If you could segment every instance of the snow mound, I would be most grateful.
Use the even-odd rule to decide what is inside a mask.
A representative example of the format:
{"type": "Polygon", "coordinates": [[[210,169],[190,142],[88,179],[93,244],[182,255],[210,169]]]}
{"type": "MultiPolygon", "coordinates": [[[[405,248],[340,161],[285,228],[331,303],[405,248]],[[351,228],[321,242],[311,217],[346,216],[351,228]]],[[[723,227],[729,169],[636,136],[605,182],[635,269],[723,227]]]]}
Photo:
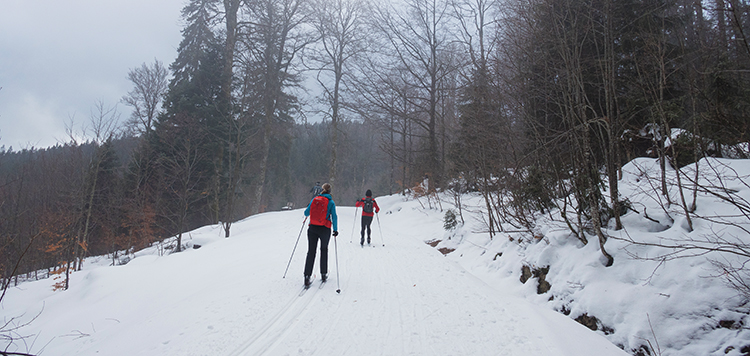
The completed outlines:
{"type": "Polygon", "coordinates": [[[557,212],[538,217],[535,233],[503,231],[490,240],[480,216],[484,202],[480,196],[465,195],[463,203],[469,211],[465,224],[453,231],[446,232],[437,248],[448,246],[456,250],[447,256],[498,289],[508,290],[587,325],[629,353],[643,355],[741,355],[750,352],[750,336],[747,299],[728,284],[724,273],[716,264],[741,266],[748,261],[748,257],[706,250],[718,244],[746,247],[750,242],[750,218],[717,192],[726,193],[739,203],[750,201],[750,190],[745,182],[750,182],[750,161],[710,158],[682,168],[683,191],[690,205],[693,192],[689,179],[700,169],[700,185],[711,189],[697,192],[695,211],[691,213],[693,229],[689,228],[676,183],[676,170],[667,170],[670,204],[665,196],[658,194],[660,171],[658,160],[641,158],[624,165],[619,193],[634,207],[621,217],[625,228],[615,232],[613,222],[605,232],[609,237],[605,247],[615,260],[613,267],[605,267],[596,237],[591,235],[584,246],[570,231],[557,212]],[[538,295],[541,279],[552,287],[538,295]],[[525,269],[529,273],[527,283],[520,283],[525,269]],[[698,249],[672,248],[686,245],[702,247],[698,249]]]}

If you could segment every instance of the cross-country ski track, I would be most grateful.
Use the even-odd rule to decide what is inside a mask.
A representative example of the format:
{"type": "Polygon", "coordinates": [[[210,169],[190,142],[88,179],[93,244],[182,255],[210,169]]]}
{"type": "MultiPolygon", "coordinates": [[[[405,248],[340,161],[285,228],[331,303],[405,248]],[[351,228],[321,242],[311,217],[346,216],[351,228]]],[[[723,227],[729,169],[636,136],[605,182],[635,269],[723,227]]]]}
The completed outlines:
{"type": "Polygon", "coordinates": [[[218,225],[201,228],[185,236],[189,245],[200,244],[202,248],[164,256],[145,251],[124,266],[108,267],[106,260],[88,262],[88,268],[73,275],[70,291],[51,292],[51,281],[29,282],[9,292],[2,311],[7,315],[40,315],[22,330],[24,334],[38,334],[32,352],[44,347],[42,355],[323,355],[503,355],[544,356],[551,355],[588,356],[627,355],[603,337],[561,314],[534,305],[487,284],[424,242],[443,235],[441,211],[421,208],[418,204],[397,196],[377,198],[382,210],[373,224],[372,246],[359,247],[359,218],[354,207],[338,207],[340,236],[329,244],[329,281],[321,287],[317,255],[314,285],[301,296],[303,263],[307,249],[306,226],[301,235],[286,278],[282,278],[304,220],[302,209],[256,215],[233,225],[231,238],[225,239],[218,225]],[[33,293],[40,296],[24,302],[33,293]]]}

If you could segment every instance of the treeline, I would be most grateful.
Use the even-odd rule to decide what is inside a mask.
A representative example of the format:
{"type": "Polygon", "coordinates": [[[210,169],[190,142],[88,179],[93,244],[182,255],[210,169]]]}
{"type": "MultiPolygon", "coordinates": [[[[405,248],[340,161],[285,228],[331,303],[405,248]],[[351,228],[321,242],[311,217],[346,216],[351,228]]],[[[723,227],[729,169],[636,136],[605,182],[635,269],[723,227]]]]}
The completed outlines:
{"type": "MultiPolygon", "coordinates": [[[[0,150],[0,268],[4,283],[17,283],[19,278],[45,278],[50,275],[67,273],[81,267],[86,256],[109,255],[114,265],[128,260],[128,253],[203,225],[224,222],[221,210],[217,212],[212,204],[226,205],[226,197],[220,197],[217,204],[209,191],[212,175],[197,170],[187,190],[192,196],[179,196],[180,181],[170,173],[174,163],[162,157],[149,161],[142,156],[148,143],[144,137],[133,137],[121,133],[100,141],[92,139],[84,143],[71,142],[44,149],[0,150]]],[[[311,197],[310,190],[316,181],[325,181],[328,173],[329,147],[329,123],[293,125],[286,160],[271,160],[264,211],[277,211],[290,204],[295,208],[304,207],[311,197]]],[[[360,122],[344,122],[341,126],[345,138],[342,142],[342,181],[333,195],[339,204],[350,205],[368,188],[387,194],[390,188],[387,163],[379,149],[371,128],[360,122]]],[[[231,221],[249,216],[254,202],[252,192],[256,171],[249,169],[243,172],[235,194],[235,215],[231,221]]],[[[164,246],[167,252],[179,250],[181,245],[164,246]]],[[[66,288],[67,278],[59,278],[58,288],[66,288]]]]}
{"type": "MultiPolygon", "coordinates": [[[[182,11],[185,25],[177,57],[168,70],[158,61],[135,68],[128,74],[134,88],[122,101],[134,109],[128,125],[131,138],[115,140],[115,131],[101,121],[91,142],[2,156],[11,162],[27,156],[30,166],[0,162],[6,166],[2,194],[37,201],[44,209],[6,198],[0,207],[7,216],[38,216],[22,223],[2,221],[3,276],[73,262],[89,253],[113,253],[173,235],[179,236],[197,225],[222,222],[227,237],[235,220],[292,203],[305,205],[312,183],[327,181],[334,186],[334,198],[345,204],[369,187],[380,194],[404,191],[428,176],[430,190],[478,191],[485,197],[487,226],[491,237],[507,222],[531,231],[535,214],[560,208],[572,233],[585,243],[592,237],[599,239],[605,257],[603,225],[612,218],[620,229],[619,217],[628,206],[618,194],[619,167],[636,155],[659,157],[663,170],[695,161],[706,154],[747,156],[750,71],[748,4],[733,0],[697,1],[506,0],[417,0],[369,2],[365,0],[190,0],[182,11]],[[51,174],[37,167],[57,153],[55,165],[79,157],[51,174]],[[24,174],[55,181],[31,191],[24,174]],[[12,268],[32,239],[36,258],[21,258],[23,268],[12,268]],[[118,153],[116,145],[130,141],[131,150],[118,153]],[[58,199],[31,198],[46,192],[58,199]],[[307,119],[325,124],[299,124],[307,119]],[[113,206],[112,215],[102,206],[113,206]]],[[[679,201],[688,216],[695,207],[685,196],[679,201]]],[[[665,178],[658,193],[668,196],[665,178]]]]}
{"type": "MultiPolygon", "coordinates": [[[[572,233],[585,243],[592,237],[599,240],[601,251],[611,266],[613,259],[603,248],[607,238],[601,228],[612,219],[615,230],[623,228],[620,218],[629,206],[619,195],[618,184],[620,166],[636,156],[648,155],[659,158],[662,175],[654,194],[661,194],[667,205],[680,206],[691,230],[697,190],[689,197],[680,189],[678,198],[669,195],[666,171],[698,160],[706,155],[747,158],[750,123],[747,109],[750,102],[750,53],[745,34],[749,29],[747,4],[737,1],[605,1],[533,0],[512,2],[502,11],[504,28],[496,58],[491,63],[489,77],[499,79],[487,85],[477,80],[479,93],[486,86],[497,90],[497,102],[475,102],[473,110],[492,110],[501,118],[498,132],[515,133],[504,137],[523,137],[523,141],[507,143],[502,156],[514,158],[498,171],[489,165],[485,174],[500,177],[502,184],[496,188],[512,198],[509,206],[501,199],[494,199],[498,219],[502,219],[505,211],[522,223],[533,212],[553,208],[560,210],[572,233]]],[[[677,173],[675,185],[697,187],[698,178],[677,173]]],[[[476,115],[479,126],[486,116],[476,115]]]]}

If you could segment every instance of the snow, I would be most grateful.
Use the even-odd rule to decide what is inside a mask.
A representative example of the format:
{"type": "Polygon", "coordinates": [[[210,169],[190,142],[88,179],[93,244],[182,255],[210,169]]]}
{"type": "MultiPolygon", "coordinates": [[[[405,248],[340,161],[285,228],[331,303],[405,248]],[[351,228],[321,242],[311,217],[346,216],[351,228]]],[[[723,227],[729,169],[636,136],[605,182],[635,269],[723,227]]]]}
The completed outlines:
{"type": "Polygon", "coordinates": [[[87,259],[83,271],[72,273],[70,290],[54,292],[52,279],[23,283],[9,290],[2,304],[3,319],[22,326],[17,334],[30,337],[15,341],[7,351],[29,351],[43,355],[480,355],[626,355],[606,339],[561,314],[533,304],[505,290],[492,287],[424,242],[443,233],[441,213],[437,210],[422,209],[417,201],[396,197],[377,198],[382,210],[373,225],[373,246],[359,246],[354,207],[338,207],[342,233],[330,246],[330,281],[319,289],[319,281],[300,297],[306,246],[304,232],[286,278],[282,277],[304,219],[301,209],[257,215],[234,224],[231,238],[224,239],[219,225],[204,227],[188,234],[187,244],[202,246],[179,253],[160,255],[158,245],[140,252],[126,265],[111,267],[105,257],[87,259]]]}
{"type": "MultiPolygon", "coordinates": [[[[596,237],[589,235],[585,246],[575,238],[561,219],[558,211],[538,216],[534,239],[527,233],[503,232],[490,241],[486,229],[474,219],[458,229],[444,234],[438,247],[457,248],[448,257],[496,288],[524,297],[537,305],[560,311],[569,311],[569,318],[577,318],[585,314],[599,319],[598,332],[633,355],[643,346],[649,347],[651,355],[741,355],[740,350],[750,345],[750,334],[747,301],[728,285],[722,273],[712,262],[717,261],[739,266],[748,259],[728,254],[708,253],[695,256],[696,250],[679,252],[665,247],[637,245],[631,242],[672,244],[682,242],[706,247],[721,241],[747,246],[750,236],[745,232],[750,226],[750,221],[733,206],[714,195],[699,192],[693,219],[694,230],[690,232],[680,201],[676,183],[676,173],[672,168],[668,172],[669,190],[671,205],[658,193],[660,173],[658,159],[640,158],[625,165],[619,187],[621,195],[629,199],[637,212],[631,210],[621,218],[625,229],[615,232],[613,222],[605,232],[610,237],[605,246],[615,261],[613,267],[605,267],[596,237]],[[545,280],[551,284],[551,291],[537,295],[536,279],[521,285],[519,278],[524,265],[534,268],[550,267],[545,280]],[[722,321],[734,322],[734,327],[719,327],[722,321]]],[[[734,160],[710,158],[699,161],[702,185],[717,187],[716,191],[733,191],[736,197],[750,201],[750,160],[734,160]]],[[[695,164],[683,168],[686,199],[691,203],[692,189],[686,177],[694,177],[695,164]]],[[[484,203],[480,196],[466,196],[463,204],[474,211],[484,203]]]]}
{"type": "MultiPolygon", "coordinates": [[[[231,238],[225,239],[220,226],[209,226],[190,232],[185,238],[189,247],[201,244],[201,248],[163,255],[163,244],[138,252],[128,264],[112,267],[106,257],[87,258],[83,271],[73,273],[69,291],[53,291],[54,279],[23,283],[9,290],[1,306],[3,320],[19,327],[9,350],[47,355],[598,355],[631,355],[648,346],[650,355],[742,355],[741,349],[750,343],[746,302],[727,284],[711,261],[744,262],[741,258],[711,253],[691,257],[684,253],[662,260],[658,257],[675,251],[663,247],[634,245],[632,241],[669,243],[689,239],[696,243],[710,243],[718,232],[726,241],[747,243],[749,222],[730,205],[715,196],[700,193],[691,232],[679,204],[663,205],[666,199],[653,191],[660,173],[657,160],[641,158],[625,165],[619,190],[635,207],[621,218],[626,228],[616,232],[610,222],[606,247],[615,260],[613,267],[605,267],[595,236],[585,246],[571,234],[556,211],[538,215],[533,235],[507,226],[491,239],[482,222],[483,199],[477,194],[462,195],[464,224],[447,232],[442,226],[446,209],[454,209],[452,196],[440,195],[441,200],[398,196],[376,197],[382,210],[373,223],[372,246],[359,247],[359,218],[354,207],[338,207],[340,235],[329,246],[330,281],[319,288],[319,275],[312,288],[300,296],[306,248],[302,209],[256,215],[233,225],[231,238]],[[521,267],[548,268],[549,291],[538,295],[536,276],[521,284],[521,267]],[[595,332],[573,320],[584,315],[598,319],[595,332]],[[303,232],[286,278],[282,278],[299,233],[303,232]],[[735,321],[734,327],[719,327],[721,321],[735,321]],[[445,256],[437,249],[455,249],[445,256]]],[[[705,182],[730,189],[738,197],[750,200],[750,160],[703,159],[699,164],[705,182]]],[[[674,170],[669,171],[671,201],[679,201],[674,170]]],[[[689,177],[697,166],[690,165],[682,168],[689,177]]]]}

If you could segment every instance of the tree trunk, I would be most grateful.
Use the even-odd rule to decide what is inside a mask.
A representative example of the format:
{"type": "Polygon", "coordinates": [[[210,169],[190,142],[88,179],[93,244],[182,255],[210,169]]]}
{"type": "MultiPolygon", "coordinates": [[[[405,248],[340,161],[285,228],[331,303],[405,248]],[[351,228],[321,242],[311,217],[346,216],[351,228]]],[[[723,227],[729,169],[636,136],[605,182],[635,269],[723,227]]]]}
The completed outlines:
{"type": "Polygon", "coordinates": [[[242,148],[242,130],[239,123],[236,128],[234,144],[235,145],[234,162],[230,164],[229,180],[227,190],[227,200],[223,225],[225,232],[225,238],[230,237],[230,229],[234,219],[235,195],[241,177],[242,165],[241,146],[242,148]]]}
{"type": "Polygon", "coordinates": [[[88,199],[88,203],[84,227],[80,241],[80,253],[77,257],[78,261],[77,268],[80,271],[82,267],[83,260],[87,252],[88,235],[90,224],[91,216],[93,209],[93,203],[96,191],[99,170],[101,159],[98,150],[98,146],[94,156],[93,179],[88,199]]]}
{"type": "Polygon", "coordinates": [[[255,195],[255,203],[253,209],[252,214],[257,214],[261,212],[262,200],[267,170],[270,147],[271,125],[271,120],[267,112],[265,120],[263,138],[261,150],[261,159],[258,172],[259,180],[258,179],[255,195]]]}
{"type": "MultiPolygon", "coordinates": [[[[396,161],[395,155],[391,153],[391,177],[388,183],[388,194],[393,194],[393,184],[395,179],[396,161]]],[[[393,114],[390,114],[391,118],[390,141],[391,147],[390,145],[392,151],[395,146],[396,148],[396,143],[393,138],[393,131],[395,130],[394,123],[393,114]]]]}
{"type": "Polygon", "coordinates": [[[599,206],[596,202],[595,194],[589,194],[589,203],[591,206],[592,218],[594,226],[594,230],[598,238],[600,246],[600,250],[603,255],[607,260],[605,266],[608,267],[613,266],[614,258],[606,251],[604,246],[607,240],[607,239],[602,230],[600,217],[599,210],[599,206]]]}
{"type": "Polygon", "coordinates": [[[594,192],[599,190],[595,177],[599,174],[596,168],[592,155],[594,147],[589,136],[588,124],[585,125],[586,130],[583,135],[585,154],[584,169],[585,179],[587,187],[589,208],[594,230],[598,238],[600,246],[600,251],[607,260],[605,266],[609,267],[613,265],[614,259],[606,250],[604,246],[607,240],[602,230],[599,202],[597,198],[599,195],[594,192]]]}
{"type": "MultiPolygon", "coordinates": [[[[224,97],[224,105],[226,106],[223,111],[224,118],[227,123],[229,149],[227,153],[230,161],[229,166],[229,180],[226,193],[227,197],[224,210],[224,215],[222,224],[225,231],[225,237],[229,237],[231,225],[234,218],[234,197],[236,186],[238,183],[233,173],[239,169],[237,163],[233,168],[231,162],[233,152],[236,159],[240,156],[242,147],[239,137],[235,141],[232,140],[234,136],[232,129],[239,125],[234,125],[234,120],[232,100],[232,87],[234,63],[234,56],[237,38],[237,15],[241,0],[224,0],[226,39],[224,51],[224,64],[222,68],[222,77],[221,90],[224,97]],[[234,152],[230,151],[233,145],[234,152]]],[[[217,171],[217,186],[221,185],[220,178],[223,171],[223,156],[224,148],[222,147],[222,153],[217,171]]],[[[217,203],[219,198],[217,194],[217,203]]],[[[239,136],[239,129],[237,135],[239,136]]]]}
{"type": "Polygon", "coordinates": [[[621,207],[619,201],[618,173],[616,167],[620,163],[616,161],[618,148],[616,143],[619,139],[619,112],[615,95],[617,86],[616,81],[617,76],[615,72],[616,64],[614,49],[615,41],[613,37],[614,33],[612,22],[613,12],[611,7],[612,3],[608,1],[605,4],[605,13],[606,19],[604,37],[605,58],[603,71],[607,121],[608,150],[607,155],[607,172],[610,191],[610,200],[615,220],[615,230],[620,230],[623,228],[620,216],[621,214],[621,207]]]}
{"type": "Polygon", "coordinates": [[[334,66],[334,73],[335,79],[332,103],[331,130],[331,161],[329,175],[329,183],[331,186],[335,186],[336,175],[337,171],[337,158],[338,136],[339,110],[340,83],[342,78],[342,72],[341,63],[337,62],[334,66]]]}
{"type": "Polygon", "coordinates": [[[720,54],[727,50],[728,46],[727,36],[726,21],[726,11],[725,4],[724,0],[715,0],[714,4],[716,8],[717,34],[716,34],[718,42],[720,49],[720,54]]]}

